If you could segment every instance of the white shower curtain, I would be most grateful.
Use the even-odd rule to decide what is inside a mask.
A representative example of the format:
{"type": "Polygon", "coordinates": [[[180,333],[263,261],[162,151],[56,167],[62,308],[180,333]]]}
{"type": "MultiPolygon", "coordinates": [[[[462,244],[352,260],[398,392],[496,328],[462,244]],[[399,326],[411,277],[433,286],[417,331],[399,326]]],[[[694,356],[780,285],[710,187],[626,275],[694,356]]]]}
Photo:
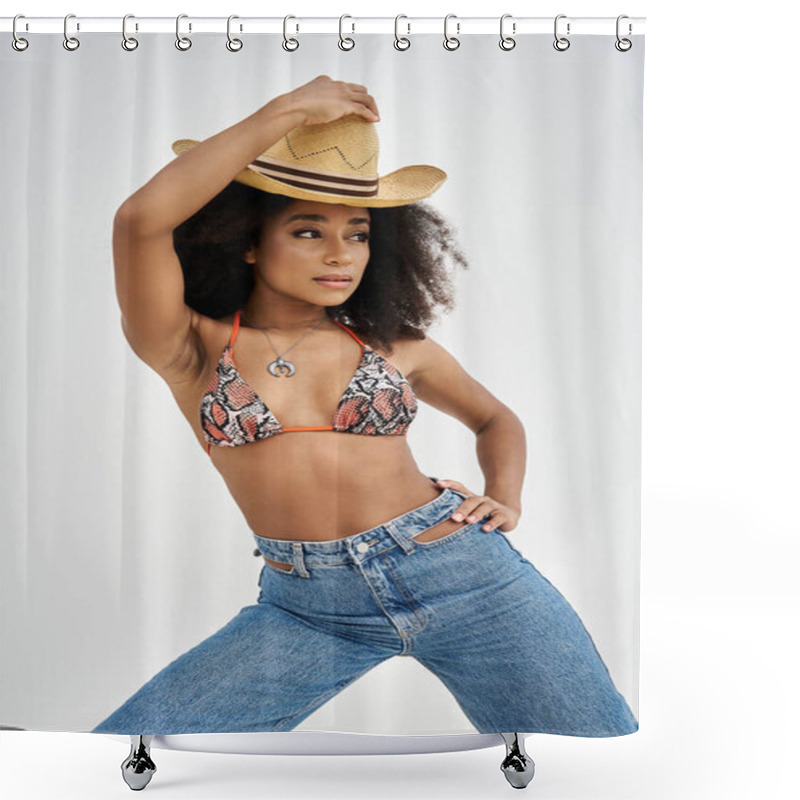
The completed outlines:
{"type": "MultiPolygon", "coordinates": [[[[112,219],[118,206],[174,157],[170,144],[178,138],[207,139],[274,98],[320,75],[365,85],[380,105],[380,175],[410,163],[437,164],[449,177],[429,203],[452,223],[470,268],[455,271],[456,306],[428,331],[469,373],[516,413],[526,428],[527,462],[520,523],[507,537],[565,596],[587,628],[617,688],[638,718],[641,337],[642,115],[644,36],[626,53],[614,48],[615,35],[583,35],[560,53],[546,34],[521,37],[513,51],[500,50],[497,35],[472,35],[449,53],[438,36],[418,35],[405,53],[392,48],[392,36],[361,34],[351,52],[340,51],[335,34],[301,37],[299,50],[287,54],[276,36],[248,36],[240,53],[226,50],[224,34],[198,37],[185,53],[175,48],[173,34],[148,34],[133,53],[122,50],[118,33],[83,35],[79,50],[67,52],[61,34],[38,34],[24,53],[2,48],[0,332],[2,336],[2,509],[2,663],[0,695],[1,725],[31,730],[87,731],[169,662],[211,634],[256,599],[259,567],[245,520],[183,418],[165,382],[134,355],[121,330],[111,250],[112,219]]],[[[410,735],[471,733],[476,730],[442,682],[412,659],[391,658],[360,678],[304,720],[295,730],[410,735]]],[[[482,493],[474,435],[454,418],[422,402],[407,441],[423,474],[456,480],[482,493]]]]}

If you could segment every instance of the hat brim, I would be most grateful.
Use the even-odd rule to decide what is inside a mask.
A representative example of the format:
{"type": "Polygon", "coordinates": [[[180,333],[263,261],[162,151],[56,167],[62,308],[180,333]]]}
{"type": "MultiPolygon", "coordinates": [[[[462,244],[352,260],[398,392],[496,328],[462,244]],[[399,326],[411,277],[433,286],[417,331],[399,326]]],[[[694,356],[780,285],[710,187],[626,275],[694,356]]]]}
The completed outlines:
{"type": "MultiPolygon", "coordinates": [[[[392,207],[410,204],[430,196],[447,180],[447,174],[441,169],[428,165],[408,165],[378,178],[378,194],[368,197],[356,197],[325,192],[320,192],[287,184],[264,175],[248,166],[232,179],[238,182],[260,190],[305,200],[358,207],[392,207]]],[[[172,149],[178,155],[196,146],[200,141],[189,139],[179,139],[172,143],[172,149]]]]}

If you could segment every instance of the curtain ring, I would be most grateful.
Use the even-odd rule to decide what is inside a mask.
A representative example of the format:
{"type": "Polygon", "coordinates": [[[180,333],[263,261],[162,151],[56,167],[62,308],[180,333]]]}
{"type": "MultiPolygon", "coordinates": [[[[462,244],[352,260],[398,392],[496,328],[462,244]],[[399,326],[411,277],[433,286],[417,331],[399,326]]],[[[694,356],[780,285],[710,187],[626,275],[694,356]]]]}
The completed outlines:
{"type": "MultiPolygon", "coordinates": [[[[349,37],[343,37],[342,27],[343,21],[346,17],[353,18],[348,14],[343,14],[339,19],[339,38],[338,45],[341,50],[348,51],[352,50],[354,48],[355,44],[354,40],[349,37]]],[[[356,24],[352,23],[352,31],[354,34],[356,24]]]]}
{"type": "MultiPolygon", "coordinates": [[[[189,15],[185,14],[179,14],[176,19],[176,39],[175,44],[176,48],[182,51],[188,50],[192,45],[191,39],[180,35],[180,22],[181,18],[187,18],[189,15]]],[[[189,23],[189,30],[191,33],[191,23],[189,23]]]]}
{"type": "MultiPolygon", "coordinates": [[[[450,37],[447,30],[449,18],[454,18],[458,15],[452,13],[447,15],[444,20],[444,38],[443,45],[447,50],[452,51],[457,50],[460,45],[460,40],[456,37],[450,37]]],[[[460,23],[456,22],[456,34],[460,33],[460,23]]]]}
{"type": "MultiPolygon", "coordinates": [[[[554,26],[554,32],[555,40],[553,44],[554,48],[559,51],[562,52],[566,50],[570,47],[570,42],[567,38],[559,37],[558,30],[558,21],[562,18],[567,18],[566,14],[560,14],[555,17],[554,26]]],[[[567,36],[570,32],[570,23],[567,21],[567,36]]]]}
{"type": "MultiPolygon", "coordinates": [[[[139,43],[135,37],[128,37],[126,30],[126,23],[129,18],[134,18],[134,14],[127,14],[123,17],[122,26],[122,40],[121,45],[123,49],[130,52],[137,49],[139,43]]],[[[138,24],[135,25],[137,32],[138,30],[138,24]]]]}
{"type": "MultiPolygon", "coordinates": [[[[408,18],[403,13],[395,17],[394,33],[395,37],[394,45],[395,49],[402,51],[407,50],[411,45],[410,39],[404,37],[400,37],[398,31],[399,18],[408,18]]],[[[407,23],[407,33],[410,34],[410,23],[407,23]]]]}
{"type": "MultiPolygon", "coordinates": [[[[287,38],[287,21],[290,19],[296,19],[296,17],[292,15],[288,15],[284,17],[283,28],[283,39],[282,46],[284,50],[292,52],[299,48],[299,41],[294,38],[287,38]]],[[[296,32],[299,32],[299,25],[296,25],[296,32]]]]}
{"type": "MultiPolygon", "coordinates": [[[[12,26],[12,47],[19,52],[23,51],[28,48],[29,43],[27,39],[18,36],[16,28],[17,20],[20,18],[26,18],[21,14],[14,15],[12,26]]],[[[27,28],[27,22],[26,24],[26,30],[27,28]]]]}
{"type": "MultiPolygon", "coordinates": [[[[515,39],[510,36],[505,36],[503,29],[505,19],[513,16],[509,13],[502,15],[500,22],[500,39],[499,46],[502,50],[507,51],[514,49],[516,43],[515,39]]],[[[515,22],[512,22],[512,33],[516,34],[516,27],[515,22]]]]}
{"type": "Polygon", "coordinates": [[[242,41],[237,38],[232,38],[231,33],[231,20],[240,16],[236,15],[229,15],[227,22],[227,37],[226,46],[229,51],[233,52],[237,52],[242,49],[243,45],[242,41]]]}
{"type": "MultiPolygon", "coordinates": [[[[626,52],[631,49],[632,43],[630,39],[624,38],[620,38],[620,20],[630,18],[626,15],[621,15],[617,17],[616,24],[616,37],[615,48],[621,52],[626,52]]],[[[632,25],[628,22],[628,34],[632,34],[632,25]]]]}
{"type": "MultiPolygon", "coordinates": [[[[68,19],[76,17],[76,15],[72,13],[65,15],[64,22],[64,36],[63,47],[69,51],[74,51],[79,47],[80,43],[78,39],[74,37],[70,37],[67,32],[68,19]]],[[[76,29],[79,30],[79,24],[77,24],[76,29]]]]}

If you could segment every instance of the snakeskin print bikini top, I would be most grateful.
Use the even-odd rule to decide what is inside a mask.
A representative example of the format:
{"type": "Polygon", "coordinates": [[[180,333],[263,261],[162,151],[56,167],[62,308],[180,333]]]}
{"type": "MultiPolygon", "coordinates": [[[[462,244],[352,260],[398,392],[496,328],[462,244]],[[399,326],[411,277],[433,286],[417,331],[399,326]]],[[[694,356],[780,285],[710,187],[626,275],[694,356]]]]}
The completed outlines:
{"type": "Polygon", "coordinates": [[[417,412],[417,401],[409,382],[396,367],[362,341],[345,325],[333,319],[362,346],[362,358],[335,411],[331,425],[323,426],[284,428],[264,402],[241,376],[233,359],[233,347],[239,331],[240,311],[236,311],[231,335],[201,402],[200,412],[202,428],[208,454],[212,445],[235,447],[287,432],[300,431],[329,431],[370,435],[405,435],[417,412]]]}

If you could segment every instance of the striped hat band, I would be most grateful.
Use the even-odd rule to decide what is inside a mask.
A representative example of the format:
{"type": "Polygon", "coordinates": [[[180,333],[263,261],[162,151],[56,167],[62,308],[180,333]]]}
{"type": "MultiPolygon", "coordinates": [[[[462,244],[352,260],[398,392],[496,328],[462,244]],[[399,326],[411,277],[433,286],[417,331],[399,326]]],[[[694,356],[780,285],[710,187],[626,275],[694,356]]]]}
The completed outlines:
{"type": "Polygon", "coordinates": [[[323,193],[359,197],[375,197],[378,193],[379,183],[378,178],[355,178],[331,171],[290,166],[284,161],[262,155],[249,165],[251,169],[267,177],[295,187],[323,193]]]}

